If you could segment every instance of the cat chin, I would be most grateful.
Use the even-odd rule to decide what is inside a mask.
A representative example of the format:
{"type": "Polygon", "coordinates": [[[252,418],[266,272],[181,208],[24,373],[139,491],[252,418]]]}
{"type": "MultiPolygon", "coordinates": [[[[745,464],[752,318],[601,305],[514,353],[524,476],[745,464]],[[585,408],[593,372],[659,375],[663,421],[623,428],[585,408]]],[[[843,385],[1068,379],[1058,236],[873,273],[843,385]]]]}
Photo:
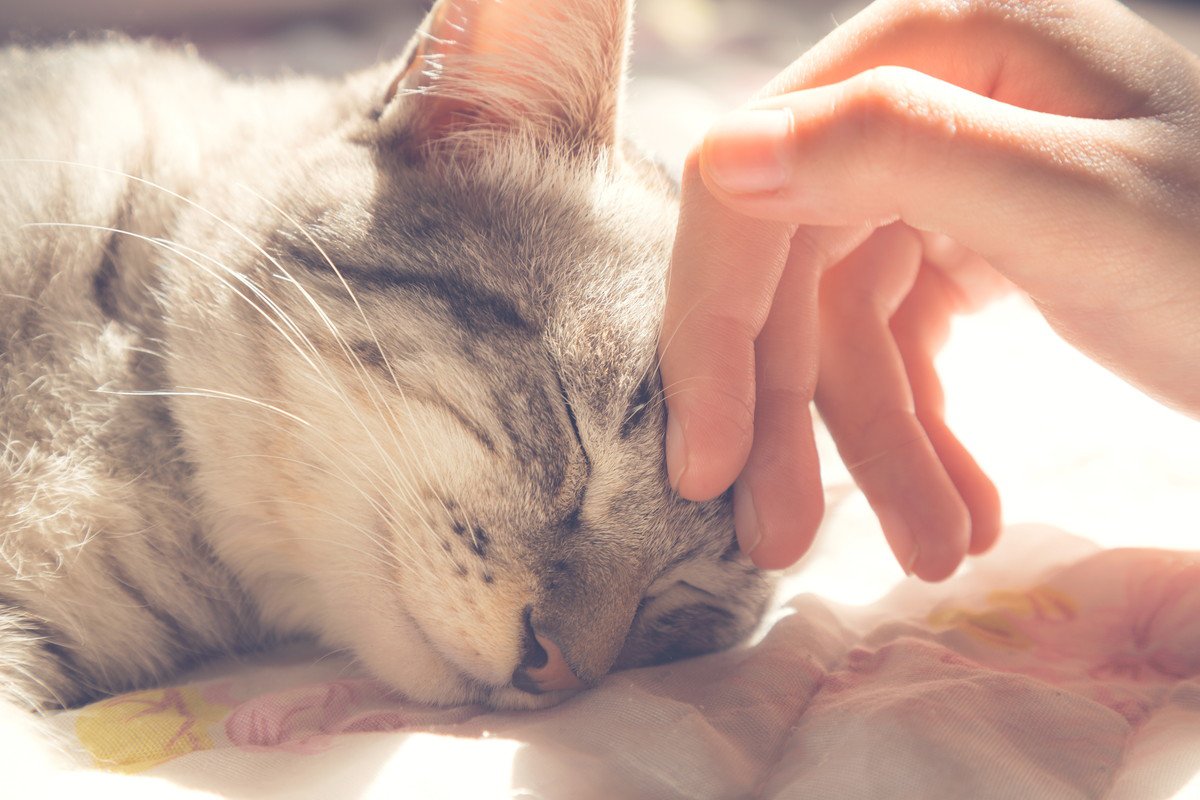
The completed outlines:
{"type": "Polygon", "coordinates": [[[577,694],[582,690],[568,690],[547,692],[540,694],[533,694],[508,686],[492,688],[483,702],[490,707],[499,710],[536,710],[559,704],[577,694]]]}
{"type": "Polygon", "coordinates": [[[396,692],[414,701],[444,706],[480,703],[495,709],[510,710],[534,710],[555,705],[576,694],[578,690],[551,691],[535,694],[507,685],[495,685],[469,674],[435,646],[413,620],[408,619],[403,626],[394,629],[385,644],[355,648],[360,662],[396,692]]]}
{"type": "Polygon", "coordinates": [[[387,664],[383,670],[373,667],[368,658],[359,657],[373,673],[399,694],[411,700],[441,706],[469,705],[477,703],[499,710],[535,710],[558,704],[578,693],[578,690],[553,691],[534,694],[509,686],[489,686],[459,672],[451,662],[434,651],[428,651],[419,655],[410,651],[410,658],[401,670],[387,664]],[[417,669],[413,668],[418,663],[424,665],[417,669]]]}
{"type": "Polygon", "coordinates": [[[477,703],[491,704],[488,699],[493,689],[485,680],[472,675],[441,650],[410,613],[394,605],[389,608],[347,609],[334,616],[340,623],[334,628],[328,628],[321,638],[328,644],[338,648],[349,647],[367,670],[397,693],[411,700],[432,705],[447,706],[477,703]]]}

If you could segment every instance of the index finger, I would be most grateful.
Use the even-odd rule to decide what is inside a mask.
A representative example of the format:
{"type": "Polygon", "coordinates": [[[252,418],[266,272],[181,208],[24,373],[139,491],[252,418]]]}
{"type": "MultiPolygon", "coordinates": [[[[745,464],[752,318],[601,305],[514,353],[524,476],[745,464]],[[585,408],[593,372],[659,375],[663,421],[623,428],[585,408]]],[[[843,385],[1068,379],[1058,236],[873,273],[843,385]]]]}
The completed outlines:
{"type": "MultiPolygon", "coordinates": [[[[667,297],[660,343],[660,364],[669,413],[666,448],[671,483],[685,499],[706,500],[726,490],[745,467],[756,431],[756,345],[772,311],[784,269],[810,269],[815,275],[837,262],[865,238],[871,226],[805,227],[741,216],[716,200],[702,181],[697,151],[687,161],[683,178],[681,210],[667,286],[667,297]]],[[[819,351],[814,337],[788,347],[787,363],[767,365],[776,370],[815,371],[819,351]]],[[[796,283],[807,287],[813,296],[783,298],[789,304],[816,305],[816,280],[796,283]]],[[[774,348],[767,348],[766,359],[778,359],[774,348]]]]}
{"type": "Polygon", "coordinates": [[[783,223],[743,217],[714,200],[700,177],[697,152],[686,163],[682,186],[681,210],[667,286],[667,297],[660,341],[660,364],[669,413],[666,447],[668,472],[672,484],[684,498],[699,500],[712,498],[730,486],[745,464],[752,442],[755,401],[754,343],[763,328],[787,257],[793,227],[783,223]]]}

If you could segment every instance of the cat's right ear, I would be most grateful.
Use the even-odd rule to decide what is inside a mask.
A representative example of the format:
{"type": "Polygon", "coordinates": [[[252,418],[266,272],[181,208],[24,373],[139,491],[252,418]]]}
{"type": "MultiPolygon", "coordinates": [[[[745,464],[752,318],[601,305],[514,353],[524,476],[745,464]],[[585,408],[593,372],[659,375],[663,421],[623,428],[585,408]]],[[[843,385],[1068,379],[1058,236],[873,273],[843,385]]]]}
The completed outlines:
{"type": "Polygon", "coordinates": [[[552,143],[560,150],[581,152],[613,147],[618,139],[619,113],[627,58],[632,0],[438,0],[423,22],[385,95],[384,121],[395,134],[398,142],[410,156],[427,153],[448,142],[456,145],[493,141],[498,137],[521,135],[552,143]]]}

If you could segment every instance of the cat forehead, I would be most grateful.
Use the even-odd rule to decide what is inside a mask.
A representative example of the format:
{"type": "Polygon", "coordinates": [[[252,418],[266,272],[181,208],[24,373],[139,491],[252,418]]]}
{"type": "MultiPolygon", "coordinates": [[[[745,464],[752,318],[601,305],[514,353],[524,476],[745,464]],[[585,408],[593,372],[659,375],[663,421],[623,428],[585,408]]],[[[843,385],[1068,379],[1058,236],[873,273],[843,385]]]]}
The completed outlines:
{"type": "Polygon", "coordinates": [[[336,170],[313,165],[306,173],[332,176],[327,192],[314,191],[311,181],[296,182],[297,200],[312,205],[309,216],[330,252],[317,254],[303,237],[292,237],[311,263],[329,257],[340,266],[357,267],[368,277],[401,272],[461,288],[466,317],[486,315],[519,320],[545,335],[553,357],[569,374],[564,377],[581,391],[633,391],[633,383],[612,386],[599,379],[642,370],[656,336],[677,207],[674,187],[656,166],[629,149],[625,155],[582,165],[575,160],[546,158],[517,142],[497,149],[494,160],[468,168],[441,165],[436,169],[416,167],[379,154],[369,159],[340,159],[336,170]],[[347,180],[355,165],[364,175],[347,180]]]}
{"type": "Polygon", "coordinates": [[[461,231],[468,234],[467,242],[521,252],[521,243],[542,248],[539,255],[578,254],[583,248],[595,250],[604,242],[628,245],[671,239],[678,209],[678,188],[658,163],[640,152],[634,143],[584,159],[568,152],[547,151],[546,145],[517,136],[496,141],[485,158],[413,162],[397,155],[388,140],[360,141],[351,135],[344,140],[315,147],[307,158],[296,160],[290,192],[299,204],[312,203],[320,210],[344,208],[357,218],[355,229],[364,234],[461,231]]]}

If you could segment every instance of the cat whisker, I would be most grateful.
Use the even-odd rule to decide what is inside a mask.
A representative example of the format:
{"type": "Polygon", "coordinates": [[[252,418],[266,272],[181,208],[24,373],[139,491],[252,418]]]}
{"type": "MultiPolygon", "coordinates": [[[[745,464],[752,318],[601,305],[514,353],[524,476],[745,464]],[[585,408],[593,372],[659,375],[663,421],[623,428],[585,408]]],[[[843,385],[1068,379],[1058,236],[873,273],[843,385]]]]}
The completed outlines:
{"type": "MultiPolygon", "coordinates": [[[[235,277],[259,297],[302,338],[312,354],[321,359],[320,353],[284,311],[247,277],[228,268],[204,254],[170,242],[110,227],[77,223],[46,222],[42,223],[29,223],[23,227],[41,227],[48,226],[100,230],[116,234],[127,235],[165,248],[185,258],[223,283],[259,312],[289,343],[313,370],[326,380],[325,387],[331,389],[351,412],[375,445],[396,479],[397,475],[390,459],[343,392],[337,391],[333,382],[325,376],[317,365],[279,325],[274,318],[238,290],[230,283],[185,254],[182,250],[191,250],[201,257],[212,261],[235,277]]],[[[242,399],[288,416],[314,430],[314,426],[283,410],[265,403],[242,397],[242,399]]],[[[185,390],[172,392],[177,396],[198,395],[206,390],[185,390]]],[[[216,396],[210,392],[207,396],[216,396]]]]}
{"type": "Polygon", "coordinates": [[[177,390],[114,390],[96,389],[96,393],[129,396],[170,397],[203,397],[244,402],[266,410],[274,412],[308,428],[313,428],[312,424],[297,415],[264,401],[231,393],[215,390],[183,387],[177,390]]]}
{"type": "MultiPolygon", "coordinates": [[[[323,653],[313,661],[313,665],[318,665],[327,660],[336,657],[349,656],[353,659],[353,650],[347,647],[343,647],[330,650],[323,653]]],[[[345,668],[343,666],[343,673],[345,668]]]]}
{"type": "MultiPolygon", "coordinates": [[[[253,456],[248,454],[241,456],[229,456],[230,459],[241,457],[256,457],[284,459],[322,472],[343,481],[362,495],[381,517],[387,518],[387,510],[359,485],[365,480],[371,489],[380,496],[396,497],[406,503],[406,508],[412,517],[423,519],[419,508],[409,500],[413,492],[388,492],[389,488],[396,488],[394,483],[385,482],[356,455],[337,442],[328,432],[293,414],[264,401],[229,393],[210,390],[195,389],[191,390],[133,391],[99,390],[106,393],[121,395],[209,397],[229,401],[248,403],[253,406],[276,412],[309,428],[323,440],[333,445],[337,452],[351,461],[361,472],[358,481],[339,469],[339,474],[321,469],[310,463],[281,456],[253,456]]],[[[420,544],[407,531],[401,530],[402,534],[415,544],[420,544]]],[[[279,431],[287,433],[284,428],[277,427],[279,431]]]]}
{"type": "MultiPolygon", "coordinates": [[[[96,389],[98,393],[128,396],[185,397],[208,398],[248,404],[254,407],[273,412],[304,426],[335,446],[336,450],[342,455],[348,458],[367,473],[372,472],[356,455],[336,442],[327,432],[307,420],[266,401],[231,393],[214,390],[190,388],[185,388],[177,390],[116,390],[96,389]]],[[[370,475],[364,474],[364,478],[370,482],[378,491],[385,485],[377,483],[370,475]]]]}
{"type": "MultiPolygon", "coordinates": [[[[225,218],[192,199],[184,196],[158,183],[124,171],[80,162],[52,159],[20,158],[22,159],[0,159],[0,163],[27,163],[66,166],[95,170],[107,174],[116,175],[153,189],[196,209],[228,229],[252,247],[270,262],[278,267],[278,262],[258,243],[249,235],[225,218]]],[[[166,240],[117,229],[109,226],[87,225],[80,223],[29,223],[20,227],[56,224],[68,227],[89,228],[127,235],[154,244],[160,244],[168,247],[181,255],[184,246],[166,240]]],[[[190,248],[185,248],[215,263],[220,263],[190,248]]],[[[242,275],[227,267],[221,266],[233,275],[242,275]]]]}
{"type": "MultiPolygon", "coordinates": [[[[195,208],[227,228],[248,243],[269,261],[277,266],[278,262],[260,245],[243,231],[219,215],[193,200],[183,196],[155,182],[118,170],[77,162],[49,159],[0,159],[0,163],[42,163],[93,169],[108,174],[113,174],[152,188],[195,208]]],[[[79,223],[29,223],[30,227],[48,224],[59,224],[65,227],[91,228],[134,237],[150,243],[164,246],[180,255],[185,248],[181,245],[163,240],[105,226],[92,226],[79,223]]],[[[262,292],[260,297],[272,307],[303,338],[302,332],[293,324],[288,316],[262,292]]],[[[214,262],[249,285],[248,279],[243,275],[227,268],[202,253],[197,254],[214,262]]],[[[256,304],[251,303],[273,326],[278,327],[273,319],[261,311],[256,304]]],[[[226,282],[224,283],[250,303],[247,298],[226,282]]],[[[284,333],[285,338],[300,352],[298,346],[284,333]]],[[[319,355],[311,342],[306,341],[313,353],[319,355]]],[[[203,267],[193,260],[189,259],[198,266],[203,267]]],[[[309,364],[316,370],[316,364],[309,364]]]]}
{"type": "MultiPolygon", "coordinates": [[[[359,299],[342,272],[311,232],[290,214],[249,187],[239,184],[245,190],[267,205],[296,228],[318,252],[334,273],[354,305],[374,344],[379,351],[392,382],[392,386],[405,404],[406,409],[411,415],[411,404],[407,395],[401,387],[390,359],[359,299]]],[[[356,373],[375,405],[377,411],[382,411],[376,397],[381,395],[370,371],[366,369],[357,353],[350,347],[326,313],[320,310],[319,305],[296,279],[284,270],[289,279],[298,286],[312,305],[317,310],[347,357],[355,366],[356,373]]],[[[393,411],[389,409],[392,423],[391,430],[394,444],[399,445],[395,440],[397,429],[407,438],[393,411]]],[[[428,442],[418,429],[417,436],[427,458],[431,458],[428,442]]],[[[438,497],[438,503],[443,505],[443,511],[449,513],[438,497]]]]}
{"type": "MultiPolygon", "coordinates": [[[[110,233],[129,236],[166,249],[177,254],[219,280],[259,312],[296,351],[315,373],[322,374],[322,370],[313,361],[309,354],[324,362],[318,350],[290,317],[267,293],[244,274],[231,269],[205,254],[180,244],[108,226],[61,222],[28,223],[22,227],[39,227],[54,226],[105,231],[110,233]],[[230,283],[187,255],[184,251],[189,251],[223,269],[268,306],[275,316],[270,315],[230,283]],[[293,339],[279,325],[277,319],[282,321],[307,345],[309,353],[305,353],[293,339]]],[[[260,245],[231,223],[188,198],[144,179],[114,170],[96,168],[105,172],[122,175],[127,178],[160,190],[196,208],[228,228],[250,244],[297,287],[323,320],[343,350],[354,363],[360,375],[367,374],[359,358],[347,344],[328,316],[311,295],[283,266],[260,245]]],[[[337,391],[333,381],[322,375],[328,382],[327,387],[335,393],[371,440],[395,480],[398,469],[344,393],[337,391]]],[[[366,316],[348,284],[330,260],[330,266],[333,267],[367,323],[366,316]]],[[[84,164],[31,159],[27,161],[88,167],[84,164]]],[[[389,365],[395,387],[407,404],[407,397],[400,388],[389,365]]],[[[391,430],[394,438],[398,425],[393,413],[391,430]]],[[[376,390],[368,392],[377,408],[376,390]]],[[[304,234],[312,238],[295,220],[290,219],[304,234]]],[[[323,256],[328,260],[328,254],[314,241],[323,256]]],[[[422,440],[422,444],[428,457],[428,444],[422,440]]],[[[416,501],[415,492],[410,499],[416,501]]]]}
{"type": "Polygon", "coordinates": [[[697,376],[691,378],[681,379],[673,382],[669,386],[665,386],[656,391],[646,402],[646,408],[655,409],[664,405],[671,396],[678,393],[678,388],[682,384],[692,381],[705,380],[701,377],[697,376]]]}
{"type": "MultiPolygon", "coordinates": [[[[331,389],[366,434],[396,483],[396,487],[408,492],[412,502],[416,499],[416,492],[407,485],[394,462],[365,421],[359,414],[358,410],[345,394],[334,387],[334,380],[327,380],[327,388],[331,389]]],[[[273,263],[284,272],[290,282],[298,288],[314,310],[316,311],[341,347],[345,355],[355,364],[356,370],[360,375],[367,374],[365,369],[358,357],[346,343],[344,338],[328,316],[308,291],[277,262],[273,263]]],[[[377,411],[383,411],[380,407],[377,387],[364,385],[377,411]]],[[[393,443],[398,445],[395,439],[395,428],[399,427],[393,413],[392,418],[394,427],[389,427],[393,437],[393,443]]],[[[310,343],[315,355],[324,360],[310,343]]],[[[286,317],[281,308],[277,313],[286,317]]],[[[295,323],[289,323],[295,328],[295,323]]],[[[304,337],[307,344],[308,339],[304,337]]]]}
{"type": "MultiPolygon", "coordinates": [[[[342,516],[326,509],[291,498],[277,497],[267,501],[249,501],[229,507],[229,509],[250,507],[257,505],[269,505],[273,503],[282,503],[316,512],[323,517],[335,520],[349,528],[357,531],[383,546],[387,554],[396,557],[392,549],[392,543],[376,531],[360,524],[354,523],[342,516]]],[[[271,455],[245,455],[230,456],[230,459],[266,459],[283,461],[311,468],[339,481],[356,491],[380,517],[386,516],[387,509],[354,481],[345,476],[321,469],[307,462],[301,460],[271,455]]],[[[358,552],[366,554],[365,551],[354,548],[358,552]]],[[[380,561],[391,566],[396,566],[388,562],[380,561]]],[[[315,538],[313,541],[326,541],[315,538]]]]}
{"type": "MultiPolygon", "coordinates": [[[[653,365],[654,372],[661,372],[662,361],[666,354],[682,327],[684,321],[701,305],[698,301],[688,308],[680,318],[670,334],[658,349],[657,357],[653,365]]],[[[668,296],[671,277],[670,271],[668,272],[667,281],[667,290],[668,296]]]]}
{"type": "MultiPolygon", "coordinates": [[[[217,275],[195,259],[187,255],[183,250],[190,250],[200,256],[213,262],[241,280],[249,287],[253,285],[245,276],[220,264],[210,257],[193,249],[165,240],[107,226],[78,223],[49,221],[43,222],[26,223],[19,228],[30,228],[53,227],[103,231],[126,236],[163,248],[184,258],[200,269],[216,278],[237,294],[263,316],[296,350],[299,355],[315,370],[319,371],[316,365],[311,359],[280,326],[278,322],[226,280],[217,275]]],[[[316,352],[315,348],[308,342],[312,352],[316,352]]],[[[271,301],[263,295],[267,303],[271,301]]]]}

